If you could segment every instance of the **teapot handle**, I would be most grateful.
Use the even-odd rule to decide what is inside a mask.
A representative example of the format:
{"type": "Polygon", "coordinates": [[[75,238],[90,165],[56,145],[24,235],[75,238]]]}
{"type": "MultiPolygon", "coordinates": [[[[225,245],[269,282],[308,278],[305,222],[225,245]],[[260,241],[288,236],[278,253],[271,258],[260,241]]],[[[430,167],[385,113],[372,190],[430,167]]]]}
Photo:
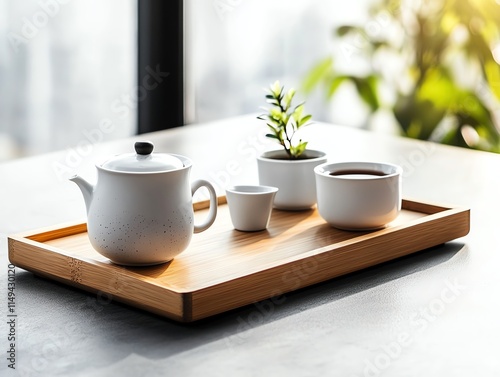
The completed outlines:
{"type": "Polygon", "coordinates": [[[214,188],[211,183],[205,180],[195,180],[191,185],[191,189],[192,195],[201,187],[205,187],[209,190],[210,202],[209,212],[207,217],[205,221],[200,224],[194,224],[194,233],[199,233],[204,231],[210,227],[214,223],[217,213],[217,197],[216,192],[214,188]]]}

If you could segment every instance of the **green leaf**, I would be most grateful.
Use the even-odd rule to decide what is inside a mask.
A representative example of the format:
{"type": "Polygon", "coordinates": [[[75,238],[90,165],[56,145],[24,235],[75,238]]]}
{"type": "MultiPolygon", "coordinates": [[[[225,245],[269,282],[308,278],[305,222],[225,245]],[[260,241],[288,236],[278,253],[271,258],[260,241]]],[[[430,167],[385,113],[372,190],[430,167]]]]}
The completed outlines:
{"type": "Polygon", "coordinates": [[[357,29],[355,26],[347,25],[342,25],[335,30],[335,34],[336,34],[340,37],[342,37],[357,29]]]}
{"type": "Polygon", "coordinates": [[[279,133],[279,129],[272,125],[273,124],[267,123],[267,125],[271,131],[275,134],[278,134],[279,133]]]}
{"type": "Polygon", "coordinates": [[[307,115],[301,118],[302,119],[297,120],[297,126],[298,128],[302,126],[307,124],[307,123],[312,117],[312,115],[307,115]]]}
{"type": "Polygon", "coordinates": [[[357,27],[348,25],[344,25],[339,27],[336,29],[336,34],[341,37],[345,36],[346,35],[351,32],[354,32],[360,30],[357,27]]]}
{"type": "Polygon", "coordinates": [[[292,117],[296,120],[294,121],[299,121],[299,120],[302,116],[303,111],[304,109],[304,105],[302,104],[297,106],[296,106],[292,115],[292,117]]]}
{"type": "Polygon", "coordinates": [[[269,138],[277,139],[279,140],[278,136],[274,134],[266,134],[265,136],[269,138]]]}
{"type": "Polygon", "coordinates": [[[346,76],[335,76],[330,82],[328,86],[327,97],[329,99],[333,96],[339,87],[348,77],[346,76]]]}
{"type": "Polygon", "coordinates": [[[410,137],[418,139],[427,140],[429,139],[438,125],[442,120],[446,114],[446,110],[438,108],[430,100],[418,100],[412,96],[400,97],[394,108],[394,115],[400,125],[404,135],[410,137]]]}
{"type": "Polygon", "coordinates": [[[302,89],[306,94],[311,92],[315,87],[333,73],[333,58],[329,57],[319,62],[316,66],[315,65],[312,69],[308,74],[303,81],[302,85],[302,89]]]}
{"type": "Polygon", "coordinates": [[[296,92],[295,89],[291,88],[287,93],[285,96],[283,101],[285,109],[288,109],[290,106],[294,96],[296,92]]]}
{"type": "Polygon", "coordinates": [[[431,101],[437,108],[445,109],[449,108],[452,104],[457,102],[457,94],[460,90],[452,80],[448,72],[444,69],[435,68],[433,69],[429,69],[422,81],[422,85],[418,88],[416,100],[421,101],[431,101]]]}
{"type": "Polygon", "coordinates": [[[291,153],[294,158],[298,157],[304,152],[306,148],[308,143],[306,142],[302,142],[302,139],[297,145],[290,148],[291,153]]]}
{"type": "Polygon", "coordinates": [[[376,111],[380,107],[379,102],[376,90],[376,80],[375,76],[368,76],[370,77],[364,78],[353,77],[352,79],[355,85],[360,96],[363,100],[370,108],[372,112],[376,111]]]}
{"type": "Polygon", "coordinates": [[[276,80],[270,87],[271,93],[272,93],[274,97],[279,97],[282,90],[280,84],[279,80],[276,80]]]}
{"type": "Polygon", "coordinates": [[[493,59],[489,59],[484,66],[486,77],[490,88],[495,97],[500,100],[500,65],[496,63],[493,59]]]}
{"type": "Polygon", "coordinates": [[[270,110],[270,115],[273,119],[280,120],[282,119],[282,113],[280,109],[278,108],[273,108],[271,109],[270,110]]]}

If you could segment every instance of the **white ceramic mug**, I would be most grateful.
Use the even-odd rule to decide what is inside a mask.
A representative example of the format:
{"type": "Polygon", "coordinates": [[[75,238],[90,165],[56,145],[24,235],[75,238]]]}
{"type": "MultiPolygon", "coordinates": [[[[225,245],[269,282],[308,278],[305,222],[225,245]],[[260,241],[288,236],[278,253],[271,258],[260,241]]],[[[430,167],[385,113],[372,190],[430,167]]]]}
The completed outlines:
{"type": "Polygon", "coordinates": [[[226,197],[229,208],[231,220],[235,229],[243,231],[257,231],[267,229],[272,211],[274,198],[279,188],[259,185],[240,185],[226,189],[226,197]]]}
{"type": "Polygon", "coordinates": [[[381,228],[396,218],[401,210],[402,196],[402,168],[395,164],[372,162],[343,162],[341,163],[328,163],[317,166],[314,170],[316,179],[317,199],[317,205],[320,215],[331,225],[337,228],[348,230],[368,230],[381,228]]]}

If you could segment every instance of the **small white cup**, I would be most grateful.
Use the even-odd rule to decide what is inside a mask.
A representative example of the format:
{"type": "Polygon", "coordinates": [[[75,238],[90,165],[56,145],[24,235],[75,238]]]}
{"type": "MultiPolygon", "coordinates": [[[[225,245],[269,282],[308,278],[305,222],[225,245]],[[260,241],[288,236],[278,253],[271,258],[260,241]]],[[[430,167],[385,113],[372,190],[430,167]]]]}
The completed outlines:
{"type": "Polygon", "coordinates": [[[399,166],[387,163],[365,162],[346,162],[342,163],[328,163],[317,166],[314,170],[316,179],[317,197],[317,206],[321,217],[334,227],[346,230],[368,230],[381,228],[396,218],[401,210],[402,198],[402,175],[403,169],[399,166]]]}
{"type": "Polygon", "coordinates": [[[276,187],[257,185],[240,185],[226,189],[226,197],[229,208],[231,218],[234,228],[241,231],[257,231],[266,229],[269,223],[273,205],[274,198],[278,190],[276,187]]]}

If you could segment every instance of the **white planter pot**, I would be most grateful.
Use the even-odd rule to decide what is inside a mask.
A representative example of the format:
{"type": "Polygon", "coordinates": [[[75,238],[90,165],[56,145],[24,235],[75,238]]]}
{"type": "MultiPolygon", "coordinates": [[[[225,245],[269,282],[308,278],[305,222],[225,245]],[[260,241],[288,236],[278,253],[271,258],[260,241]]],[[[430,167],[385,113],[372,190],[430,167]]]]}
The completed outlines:
{"type": "Polygon", "coordinates": [[[288,210],[301,210],[308,209],[316,204],[316,187],[314,169],[317,166],[328,161],[324,152],[313,150],[306,150],[304,153],[307,158],[303,158],[295,160],[288,160],[285,150],[277,150],[264,153],[257,158],[258,167],[259,183],[262,185],[278,187],[279,191],[276,194],[274,202],[274,208],[288,210]]]}

